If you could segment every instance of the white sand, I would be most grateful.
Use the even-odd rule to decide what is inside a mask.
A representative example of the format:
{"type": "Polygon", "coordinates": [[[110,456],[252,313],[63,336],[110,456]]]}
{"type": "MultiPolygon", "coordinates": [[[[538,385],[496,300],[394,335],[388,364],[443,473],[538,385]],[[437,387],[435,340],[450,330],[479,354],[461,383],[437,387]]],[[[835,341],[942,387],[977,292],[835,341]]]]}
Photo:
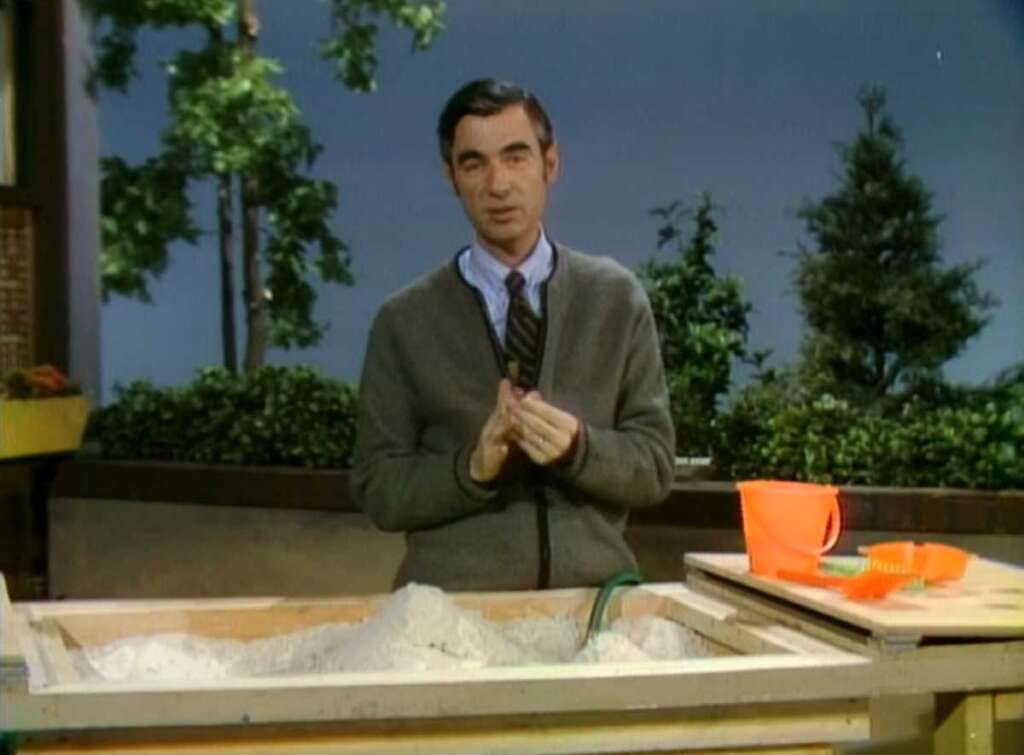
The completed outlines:
{"type": "Polygon", "coordinates": [[[665,660],[712,655],[708,642],[693,630],[657,616],[615,620],[608,631],[601,632],[581,651],[582,627],[570,616],[499,623],[489,622],[478,613],[460,608],[450,597],[437,588],[411,584],[395,592],[373,617],[360,624],[324,624],[296,632],[247,642],[178,633],[165,633],[128,638],[103,645],[71,651],[82,678],[110,680],[209,680],[266,675],[357,671],[446,669],[576,662],[584,663],[665,660]]]}

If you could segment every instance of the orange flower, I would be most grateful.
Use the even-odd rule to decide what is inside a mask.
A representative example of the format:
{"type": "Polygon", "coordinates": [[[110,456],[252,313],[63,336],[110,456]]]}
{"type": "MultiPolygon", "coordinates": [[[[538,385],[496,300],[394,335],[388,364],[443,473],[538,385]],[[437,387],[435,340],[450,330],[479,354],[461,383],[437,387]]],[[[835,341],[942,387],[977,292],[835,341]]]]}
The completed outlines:
{"type": "Polygon", "coordinates": [[[70,388],[70,382],[64,374],[51,365],[43,365],[29,370],[29,380],[36,387],[40,388],[44,393],[49,394],[62,393],[66,391],[70,388]]]}
{"type": "Polygon", "coordinates": [[[41,365],[41,366],[11,371],[0,382],[0,395],[5,395],[10,398],[20,399],[57,397],[75,394],[81,392],[62,372],[51,365],[41,365]]]}

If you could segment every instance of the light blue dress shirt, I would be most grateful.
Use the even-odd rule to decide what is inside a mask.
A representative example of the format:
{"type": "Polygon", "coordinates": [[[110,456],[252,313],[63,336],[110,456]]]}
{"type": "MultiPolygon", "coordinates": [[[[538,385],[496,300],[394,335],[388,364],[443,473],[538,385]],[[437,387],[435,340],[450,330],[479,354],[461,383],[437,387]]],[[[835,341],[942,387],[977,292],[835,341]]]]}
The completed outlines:
{"type": "MultiPolygon", "coordinates": [[[[512,268],[505,265],[480,246],[477,241],[460,254],[457,261],[461,275],[482,294],[495,332],[502,344],[505,340],[506,323],[509,298],[505,280],[512,268]]],[[[554,263],[551,245],[542,229],[537,243],[524,262],[516,268],[524,277],[527,301],[536,313],[541,314],[541,286],[551,275],[554,263]]]]}

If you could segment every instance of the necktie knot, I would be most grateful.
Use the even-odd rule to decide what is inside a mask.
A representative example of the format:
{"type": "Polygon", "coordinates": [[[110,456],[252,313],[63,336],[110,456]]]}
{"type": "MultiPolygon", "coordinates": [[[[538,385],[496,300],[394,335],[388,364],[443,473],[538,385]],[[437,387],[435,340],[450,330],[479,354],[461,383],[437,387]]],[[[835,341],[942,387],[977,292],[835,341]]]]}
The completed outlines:
{"type": "Polygon", "coordinates": [[[519,295],[522,291],[525,285],[525,278],[521,273],[513,269],[507,276],[505,280],[505,283],[510,295],[514,297],[519,295]]]}

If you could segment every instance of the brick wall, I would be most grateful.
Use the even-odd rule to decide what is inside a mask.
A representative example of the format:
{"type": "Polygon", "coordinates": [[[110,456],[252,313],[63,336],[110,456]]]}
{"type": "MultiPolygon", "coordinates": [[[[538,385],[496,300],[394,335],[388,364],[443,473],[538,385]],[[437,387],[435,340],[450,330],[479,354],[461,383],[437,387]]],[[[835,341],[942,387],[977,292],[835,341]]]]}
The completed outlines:
{"type": "Polygon", "coordinates": [[[28,209],[3,207],[0,211],[0,374],[13,368],[29,366],[33,361],[32,347],[33,341],[33,295],[34,285],[33,266],[34,240],[32,212],[28,209]]]}

